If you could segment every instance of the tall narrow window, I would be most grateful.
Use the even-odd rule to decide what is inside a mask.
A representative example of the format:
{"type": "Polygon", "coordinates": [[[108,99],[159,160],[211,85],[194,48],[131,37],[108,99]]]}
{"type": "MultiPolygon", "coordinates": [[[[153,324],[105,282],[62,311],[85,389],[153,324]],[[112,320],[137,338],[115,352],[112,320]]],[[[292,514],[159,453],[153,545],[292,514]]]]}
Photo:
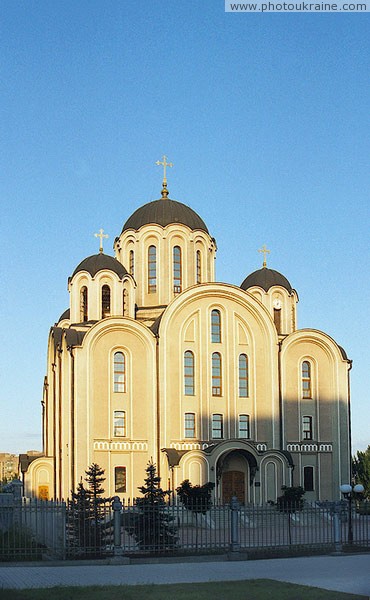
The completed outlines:
{"type": "Polygon", "coordinates": [[[114,437],[125,437],[126,435],[126,413],[123,411],[114,411],[114,437]]]}
{"type": "Polygon", "coordinates": [[[312,396],[311,383],[311,366],[309,361],[303,361],[302,366],[302,392],[303,398],[311,398],[312,396]]]}
{"type": "Polygon", "coordinates": [[[239,416],[239,438],[249,439],[250,437],[249,416],[250,415],[243,414],[239,416]]]}
{"type": "Polygon", "coordinates": [[[185,395],[194,395],[195,390],[194,373],[194,355],[192,351],[186,351],[184,354],[184,389],[185,395]]]}
{"type": "Polygon", "coordinates": [[[212,438],[215,439],[223,439],[223,415],[219,414],[213,414],[212,417],[212,438]]]}
{"type": "Polygon", "coordinates": [[[304,469],[303,473],[304,477],[304,486],[303,486],[305,491],[313,491],[314,489],[314,468],[311,466],[305,466],[304,469]]]}
{"type": "Polygon", "coordinates": [[[278,309],[274,308],[273,311],[275,327],[276,327],[278,333],[281,333],[281,309],[278,309]]]}
{"type": "Polygon", "coordinates": [[[313,438],[312,421],[312,417],[310,416],[303,416],[302,419],[302,434],[303,440],[310,440],[313,438]]]}
{"type": "Polygon", "coordinates": [[[148,293],[155,293],[157,285],[157,267],[156,250],[155,246],[151,245],[148,250],[148,293]]]}
{"type": "Polygon", "coordinates": [[[127,316],[128,312],[128,294],[126,289],[124,289],[123,292],[123,316],[127,316]]]}
{"type": "Polygon", "coordinates": [[[126,370],[125,355],[121,352],[116,352],[114,355],[114,392],[126,392],[126,370]]]}
{"type": "Polygon", "coordinates": [[[114,476],[115,480],[115,492],[118,493],[126,493],[126,467],[122,466],[117,466],[119,467],[115,467],[115,472],[114,476]]]}
{"type": "Polygon", "coordinates": [[[239,357],[239,397],[248,397],[248,358],[246,354],[240,354],[239,357]]]}
{"type": "Polygon", "coordinates": [[[212,354],[212,396],[222,396],[222,374],[221,370],[222,368],[221,357],[220,353],[217,352],[212,354]]]}
{"type": "Polygon", "coordinates": [[[88,290],[86,286],[81,287],[80,296],[80,322],[86,322],[88,319],[88,290]]]}
{"type": "Polygon", "coordinates": [[[134,251],[132,250],[130,250],[129,255],[129,272],[134,278],[134,251]]]}
{"type": "Polygon", "coordinates": [[[185,438],[195,438],[195,414],[193,413],[185,413],[185,419],[184,428],[185,438]]]}
{"type": "Polygon", "coordinates": [[[201,283],[201,254],[200,250],[197,250],[196,255],[196,282],[197,284],[201,283]]]}
{"type": "Polygon", "coordinates": [[[181,249],[178,245],[173,248],[173,279],[174,293],[180,293],[182,290],[182,274],[181,253],[181,249]]]}
{"type": "Polygon", "coordinates": [[[211,340],[213,343],[217,343],[221,342],[221,318],[220,311],[218,310],[212,310],[211,317],[211,340]]]}
{"type": "Polygon", "coordinates": [[[107,285],[103,285],[102,290],[102,318],[104,318],[110,316],[111,312],[111,296],[110,287],[107,285]]]}

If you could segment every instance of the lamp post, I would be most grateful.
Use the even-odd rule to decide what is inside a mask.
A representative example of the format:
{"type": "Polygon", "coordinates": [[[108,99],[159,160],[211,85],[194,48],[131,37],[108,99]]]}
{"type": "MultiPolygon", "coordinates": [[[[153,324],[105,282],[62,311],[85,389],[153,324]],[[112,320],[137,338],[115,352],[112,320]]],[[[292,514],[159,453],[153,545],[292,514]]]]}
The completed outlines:
{"type": "Polygon", "coordinates": [[[364,488],[361,484],[357,484],[353,486],[349,484],[343,484],[339,487],[341,492],[348,503],[348,543],[351,544],[353,543],[353,538],[352,517],[352,502],[356,495],[364,492],[364,488]]]}

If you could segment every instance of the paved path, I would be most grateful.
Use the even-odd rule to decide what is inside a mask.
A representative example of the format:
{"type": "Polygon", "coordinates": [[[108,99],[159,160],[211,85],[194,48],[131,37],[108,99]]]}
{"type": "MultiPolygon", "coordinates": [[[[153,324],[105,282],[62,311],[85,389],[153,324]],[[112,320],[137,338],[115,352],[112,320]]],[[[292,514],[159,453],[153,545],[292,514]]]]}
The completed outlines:
{"type": "Polygon", "coordinates": [[[0,588],[16,588],[20,589],[61,586],[122,585],[198,582],[265,578],[358,594],[370,599],[370,554],[365,555],[323,556],[247,561],[233,561],[170,563],[115,565],[69,565],[21,566],[0,566],[0,588]]]}

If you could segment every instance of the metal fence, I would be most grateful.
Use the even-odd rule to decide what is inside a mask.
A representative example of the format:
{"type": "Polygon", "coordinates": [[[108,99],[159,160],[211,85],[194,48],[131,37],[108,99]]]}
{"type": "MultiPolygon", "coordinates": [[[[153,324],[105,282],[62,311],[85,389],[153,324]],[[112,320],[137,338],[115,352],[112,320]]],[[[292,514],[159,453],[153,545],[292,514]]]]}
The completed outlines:
{"type": "Polygon", "coordinates": [[[274,505],[240,505],[235,501],[225,506],[197,507],[196,511],[187,510],[181,503],[145,505],[136,503],[123,505],[118,498],[93,505],[79,505],[70,501],[58,502],[18,499],[12,499],[10,494],[0,502],[0,561],[40,560],[46,558],[90,558],[113,556],[133,556],[149,554],[172,554],[257,551],[281,550],[319,547],[327,550],[348,548],[370,550],[370,514],[361,514],[344,502],[316,504],[306,503],[296,509],[291,506],[283,513],[274,505]]]}

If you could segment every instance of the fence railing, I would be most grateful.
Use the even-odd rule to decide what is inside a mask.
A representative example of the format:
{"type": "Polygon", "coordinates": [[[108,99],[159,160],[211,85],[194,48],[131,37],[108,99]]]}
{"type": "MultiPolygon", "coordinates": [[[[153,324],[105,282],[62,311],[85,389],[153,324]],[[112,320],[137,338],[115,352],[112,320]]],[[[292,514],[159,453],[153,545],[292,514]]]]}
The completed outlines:
{"type": "Polygon", "coordinates": [[[134,556],[140,554],[161,554],[252,551],[260,549],[274,549],[308,547],[316,547],[339,550],[348,547],[368,550],[370,546],[370,514],[361,514],[354,509],[349,515],[346,502],[315,504],[304,503],[304,506],[291,506],[280,512],[275,505],[241,505],[234,499],[230,505],[197,507],[193,510],[188,510],[180,503],[150,505],[130,503],[123,506],[119,498],[93,504],[80,505],[69,501],[60,502],[20,499],[12,501],[9,495],[0,505],[0,561],[39,560],[43,558],[87,558],[113,556],[134,556]]]}

